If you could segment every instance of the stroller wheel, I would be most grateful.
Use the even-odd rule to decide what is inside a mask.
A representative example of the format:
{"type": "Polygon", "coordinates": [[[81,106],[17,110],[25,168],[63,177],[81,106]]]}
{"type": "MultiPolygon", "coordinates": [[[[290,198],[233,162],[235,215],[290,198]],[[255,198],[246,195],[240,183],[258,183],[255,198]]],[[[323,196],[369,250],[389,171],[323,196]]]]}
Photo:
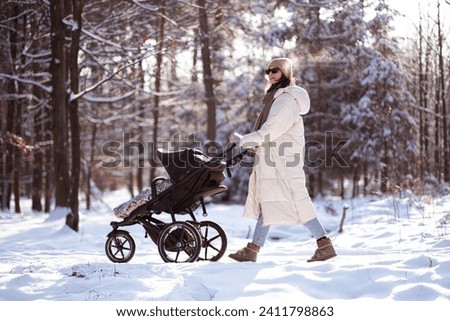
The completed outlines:
{"type": "Polygon", "coordinates": [[[223,229],[217,223],[210,221],[201,221],[200,226],[202,241],[202,250],[198,259],[201,260],[218,261],[224,254],[226,250],[227,246],[227,240],[226,235],[223,229]]]}
{"type": "Polygon", "coordinates": [[[107,256],[112,262],[117,263],[125,263],[131,260],[135,253],[136,247],[135,242],[131,235],[126,231],[121,230],[117,230],[109,234],[105,244],[105,251],[107,256]]]}
{"type": "Polygon", "coordinates": [[[196,261],[200,253],[201,247],[201,239],[200,234],[195,227],[188,223],[180,221],[169,224],[159,233],[157,245],[158,245],[158,251],[164,262],[172,262],[176,263],[187,262],[192,262],[196,261]]]}

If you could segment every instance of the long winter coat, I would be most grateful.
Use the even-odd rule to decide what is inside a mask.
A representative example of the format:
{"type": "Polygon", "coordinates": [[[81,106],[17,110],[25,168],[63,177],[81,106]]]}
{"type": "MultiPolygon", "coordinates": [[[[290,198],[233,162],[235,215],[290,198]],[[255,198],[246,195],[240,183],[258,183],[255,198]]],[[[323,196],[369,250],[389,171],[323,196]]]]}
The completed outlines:
{"type": "Polygon", "coordinates": [[[316,217],[316,212],[305,185],[304,160],[304,152],[305,144],[303,120],[301,115],[306,114],[310,108],[310,100],[308,94],[303,88],[296,86],[289,86],[276,91],[274,101],[267,119],[260,129],[241,137],[239,145],[245,148],[253,146],[258,146],[256,151],[254,167],[249,181],[249,189],[244,211],[244,217],[257,219],[262,212],[264,225],[282,225],[306,223],[316,217]]]}

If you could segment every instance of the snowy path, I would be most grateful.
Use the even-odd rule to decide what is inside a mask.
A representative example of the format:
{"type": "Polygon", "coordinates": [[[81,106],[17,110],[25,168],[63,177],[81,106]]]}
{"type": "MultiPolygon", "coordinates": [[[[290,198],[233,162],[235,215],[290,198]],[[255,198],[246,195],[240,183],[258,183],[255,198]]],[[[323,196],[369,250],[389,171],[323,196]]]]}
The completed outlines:
{"type": "MultiPolygon", "coordinates": [[[[202,301],[293,300],[374,299],[429,301],[450,299],[450,237],[446,226],[450,223],[447,216],[450,200],[448,196],[421,208],[410,204],[409,199],[385,199],[369,202],[366,198],[351,202],[343,233],[336,233],[341,217],[326,214],[325,207],[333,206],[339,214],[344,202],[323,200],[315,202],[322,220],[335,244],[339,256],[327,262],[305,263],[314,250],[314,242],[302,226],[286,227],[275,227],[271,230],[270,239],[261,252],[257,263],[237,263],[225,256],[219,262],[202,262],[178,264],[163,263],[158,253],[156,245],[144,237],[144,230],[137,225],[128,229],[136,240],[137,249],[134,258],[127,264],[115,264],[109,261],[104,253],[105,236],[110,231],[109,222],[115,219],[105,207],[83,214],[80,234],[75,233],[64,226],[64,219],[50,219],[45,215],[24,214],[19,217],[8,214],[0,215],[0,301],[50,300],[55,301],[135,301],[146,300],[169,301],[202,301]]],[[[228,243],[227,254],[245,245],[254,222],[241,218],[242,206],[209,205],[210,219],[220,224],[227,233],[228,243]]]]}

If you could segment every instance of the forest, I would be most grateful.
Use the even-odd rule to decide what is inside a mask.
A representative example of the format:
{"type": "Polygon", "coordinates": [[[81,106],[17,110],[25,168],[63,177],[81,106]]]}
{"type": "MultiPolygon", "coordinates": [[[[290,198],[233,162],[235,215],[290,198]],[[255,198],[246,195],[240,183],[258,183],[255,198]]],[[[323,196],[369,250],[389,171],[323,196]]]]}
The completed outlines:
{"type": "MultiPolygon", "coordinates": [[[[189,146],[208,150],[211,146],[226,144],[230,132],[249,133],[259,112],[266,82],[264,70],[268,61],[276,56],[292,58],[297,83],[309,92],[312,110],[303,117],[305,123],[307,184],[312,197],[330,196],[348,198],[375,193],[382,195],[410,189],[419,194],[448,191],[450,176],[449,118],[450,88],[449,26],[443,15],[443,8],[450,6],[449,1],[429,0],[408,35],[399,36],[393,33],[393,20],[399,14],[384,0],[257,0],[253,1],[165,0],[3,0],[0,8],[0,210],[21,213],[21,198],[31,199],[33,211],[50,213],[56,208],[67,209],[66,224],[77,232],[80,209],[89,209],[93,200],[101,198],[102,193],[127,187],[131,197],[149,185],[152,179],[165,173],[154,157],[157,148],[189,146]]],[[[243,202],[251,168],[232,169],[235,174],[228,180],[229,190],[218,201],[243,202]]]]}

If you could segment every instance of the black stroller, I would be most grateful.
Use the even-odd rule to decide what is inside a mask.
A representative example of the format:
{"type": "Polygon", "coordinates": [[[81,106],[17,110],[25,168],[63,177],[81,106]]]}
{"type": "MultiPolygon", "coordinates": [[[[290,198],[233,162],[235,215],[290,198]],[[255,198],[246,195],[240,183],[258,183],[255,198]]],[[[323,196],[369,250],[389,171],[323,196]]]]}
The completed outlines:
{"type": "Polygon", "coordinates": [[[221,184],[225,178],[225,170],[230,177],[230,167],[240,161],[247,151],[241,149],[238,153],[233,152],[235,145],[231,144],[226,150],[213,156],[208,156],[196,149],[187,148],[176,151],[157,150],[157,156],[169,174],[169,178],[158,177],[153,180],[150,188],[144,191],[136,198],[114,209],[116,216],[124,219],[120,222],[114,221],[110,223],[113,229],[107,236],[105,251],[108,258],[114,263],[124,263],[130,261],[135,253],[136,247],[134,239],[129,232],[120,228],[137,224],[141,225],[145,231],[145,237],[150,237],[157,246],[160,255],[164,262],[192,262],[200,260],[218,261],[226,251],[227,239],[224,230],[216,223],[212,221],[197,221],[194,212],[201,205],[204,216],[208,216],[203,198],[221,193],[227,190],[226,186],[221,184]],[[155,214],[168,213],[171,217],[171,222],[167,223],[155,218],[155,214]],[[179,221],[175,218],[177,214],[189,215],[189,220],[179,221]]]}

